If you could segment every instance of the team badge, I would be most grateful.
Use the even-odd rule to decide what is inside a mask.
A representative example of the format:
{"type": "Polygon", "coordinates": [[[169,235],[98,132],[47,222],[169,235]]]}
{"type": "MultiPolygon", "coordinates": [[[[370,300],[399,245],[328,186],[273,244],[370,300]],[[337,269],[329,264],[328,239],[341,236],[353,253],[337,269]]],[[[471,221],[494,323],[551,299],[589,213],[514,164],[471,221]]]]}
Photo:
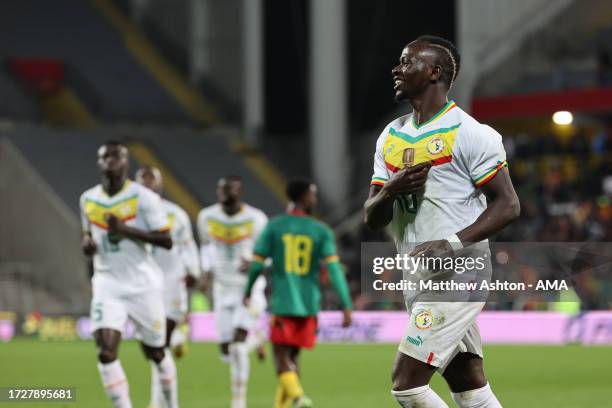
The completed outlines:
{"type": "Polygon", "coordinates": [[[434,318],[432,313],[428,310],[421,310],[415,315],[414,322],[416,327],[420,330],[426,330],[431,328],[434,322],[434,318]]]}
{"type": "Polygon", "coordinates": [[[434,155],[438,154],[442,152],[445,146],[444,141],[439,137],[434,137],[429,141],[427,145],[427,149],[430,154],[434,155]]]}

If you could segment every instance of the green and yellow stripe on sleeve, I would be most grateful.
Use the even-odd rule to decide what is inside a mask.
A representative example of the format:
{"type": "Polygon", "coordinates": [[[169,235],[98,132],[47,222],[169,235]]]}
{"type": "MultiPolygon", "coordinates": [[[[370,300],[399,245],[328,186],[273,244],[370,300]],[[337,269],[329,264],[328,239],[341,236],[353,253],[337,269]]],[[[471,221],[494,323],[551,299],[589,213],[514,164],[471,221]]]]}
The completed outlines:
{"type": "Polygon", "coordinates": [[[375,185],[384,186],[384,185],[388,180],[384,178],[380,177],[374,176],[371,181],[371,185],[375,185]]]}
{"type": "Polygon", "coordinates": [[[252,262],[256,262],[257,263],[262,264],[264,263],[266,258],[262,256],[257,254],[253,254],[253,257],[252,262]]]}
{"type": "Polygon", "coordinates": [[[480,187],[486,183],[493,178],[494,178],[497,173],[505,167],[508,167],[508,164],[506,160],[502,161],[504,162],[498,162],[497,166],[496,166],[486,173],[473,181],[476,187],[480,187]]]}
{"type": "Polygon", "coordinates": [[[339,258],[338,255],[334,254],[335,255],[330,255],[324,258],[323,261],[324,263],[328,265],[332,263],[339,262],[339,258]]]}

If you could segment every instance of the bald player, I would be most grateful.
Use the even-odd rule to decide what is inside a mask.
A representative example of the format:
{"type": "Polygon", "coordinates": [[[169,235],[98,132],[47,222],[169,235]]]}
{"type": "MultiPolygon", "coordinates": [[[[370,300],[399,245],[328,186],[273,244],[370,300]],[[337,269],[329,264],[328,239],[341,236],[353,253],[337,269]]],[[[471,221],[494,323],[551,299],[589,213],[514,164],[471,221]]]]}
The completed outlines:
{"type": "MultiPolygon", "coordinates": [[[[164,281],[163,290],[164,294],[163,298],[166,315],[166,339],[165,344],[166,352],[169,352],[175,328],[185,320],[188,300],[187,286],[193,286],[199,273],[199,264],[198,249],[193,236],[192,226],[188,214],[178,205],[162,197],[161,202],[171,228],[170,232],[174,244],[172,249],[154,248],[153,257],[163,272],[164,281]]],[[[143,166],[136,173],[136,181],[161,196],[163,189],[163,181],[161,173],[158,168],[151,166],[143,166]]],[[[157,369],[152,365],[151,370],[151,399],[150,408],[157,408],[162,406],[162,390],[157,369]]]]}
{"type": "Polygon", "coordinates": [[[101,178],[101,183],[84,192],[80,198],[80,207],[82,227],[82,251],[89,256],[93,256],[94,274],[92,278],[91,327],[98,353],[98,368],[106,394],[116,408],[132,408],[127,379],[118,357],[118,351],[122,333],[128,318],[133,321],[145,355],[151,362],[159,377],[166,405],[170,408],[178,408],[178,399],[175,364],[169,353],[164,350],[166,339],[166,324],[163,304],[160,300],[162,296],[162,272],[153,258],[152,248],[171,249],[173,245],[168,218],[165,213],[159,196],[147,188],[127,178],[129,160],[127,147],[116,141],[108,141],[100,147],[97,154],[97,163],[101,178]]]}

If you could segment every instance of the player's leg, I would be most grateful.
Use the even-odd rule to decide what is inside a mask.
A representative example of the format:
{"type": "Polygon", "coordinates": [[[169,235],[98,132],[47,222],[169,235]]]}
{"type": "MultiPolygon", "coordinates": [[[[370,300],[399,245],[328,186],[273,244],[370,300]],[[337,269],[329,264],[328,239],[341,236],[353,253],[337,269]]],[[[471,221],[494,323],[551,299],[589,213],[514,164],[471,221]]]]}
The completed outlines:
{"type": "Polygon", "coordinates": [[[316,339],[316,318],[299,318],[274,316],[271,325],[271,340],[273,344],[274,357],[279,383],[283,390],[284,398],[281,407],[285,408],[290,407],[308,407],[312,406],[312,402],[305,394],[299,378],[297,360],[300,346],[311,348],[314,344],[316,339]]]}
{"type": "MultiPolygon", "coordinates": [[[[151,392],[149,408],[157,408],[162,406],[163,395],[160,382],[159,371],[156,364],[151,363],[151,392]]],[[[166,318],[166,336],[165,353],[169,353],[170,340],[174,329],[177,325],[176,321],[166,318]]]]}
{"type": "Polygon", "coordinates": [[[426,407],[447,407],[447,405],[428,385],[430,380],[437,368],[446,364],[480,311],[483,304],[463,302],[417,302],[409,305],[410,318],[406,334],[401,341],[392,374],[393,387],[392,394],[401,407],[411,407],[416,405],[426,407]]]}
{"type": "Polygon", "coordinates": [[[177,324],[177,326],[173,332],[170,341],[170,347],[176,359],[179,359],[183,357],[188,353],[189,347],[188,343],[189,341],[189,334],[190,330],[188,321],[183,320],[177,324]]]}
{"type": "Polygon", "coordinates": [[[233,334],[234,329],[232,325],[233,313],[233,308],[226,305],[222,306],[217,303],[219,298],[215,297],[215,303],[214,312],[215,320],[219,342],[220,355],[221,361],[228,364],[230,363],[229,348],[231,342],[233,338],[233,334]]]}
{"type": "Polygon", "coordinates": [[[451,389],[453,399],[460,408],[500,408],[501,405],[493,393],[484,373],[481,342],[478,327],[474,323],[461,341],[456,353],[443,370],[442,374],[451,389]]]}
{"type": "Polygon", "coordinates": [[[231,408],[242,408],[246,407],[246,397],[250,366],[248,346],[245,341],[247,338],[248,332],[245,328],[236,328],[233,340],[229,347],[232,401],[231,408]]]}
{"type": "Polygon", "coordinates": [[[152,368],[157,370],[158,374],[156,377],[160,386],[162,395],[166,405],[169,408],[178,408],[178,392],[177,369],[171,354],[159,346],[151,346],[141,341],[141,345],[146,358],[151,362],[152,368]]]}
{"type": "Polygon", "coordinates": [[[167,297],[165,305],[167,319],[172,320],[172,326],[167,322],[168,337],[166,347],[172,350],[174,357],[178,359],[187,354],[188,348],[188,326],[185,321],[188,310],[188,293],[183,276],[176,277],[169,279],[170,282],[166,284],[166,289],[167,297]]]}
{"type": "Polygon", "coordinates": [[[127,321],[127,307],[120,297],[111,295],[108,290],[99,290],[94,286],[93,290],[94,296],[92,300],[90,317],[91,321],[91,329],[96,344],[98,356],[98,368],[106,394],[112,402],[115,407],[121,408],[132,407],[129,395],[129,388],[127,378],[118,357],[118,349],[121,338],[121,332],[127,321]]]}
{"type": "Polygon", "coordinates": [[[246,406],[246,398],[250,367],[249,353],[260,344],[258,339],[254,335],[255,329],[259,323],[260,317],[265,309],[265,298],[263,294],[253,293],[249,307],[245,307],[240,301],[235,305],[232,317],[232,324],[234,331],[232,342],[229,348],[230,360],[230,368],[232,388],[232,407],[239,408],[246,406]],[[258,299],[263,297],[263,302],[258,299]]]}
{"type": "Polygon", "coordinates": [[[176,366],[171,353],[163,351],[166,343],[166,319],[163,302],[159,301],[162,295],[161,291],[152,290],[133,297],[129,304],[129,314],[136,327],[136,335],[141,342],[142,348],[146,357],[151,363],[153,369],[157,369],[160,386],[165,403],[168,408],[178,408],[178,379],[176,366]]]}
{"type": "Polygon", "coordinates": [[[166,349],[170,348],[171,341],[173,332],[177,326],[177,321],[169,318],[167,318],[166,321],[166,340],[165,347],[166,349]]]}
{"type": "Polygon", "coordinates": [[[295,368],[296,373],[297,373],[299,377],[300,373],[299,360],[300,350],[302,350],[298,347],[293,347],[291,351],[291,356],[290,354],[291,361],[292,361],[295,368]]]}
{"type": "Polygon", "coordinates": [[[94,337],[98,353],[98,368],[106,394],[116,408],[131,408],[131,403],[129,395],[129,387],[125,373],[118,358],[118,349],[121,338],[121,332],[117,330],[105,328],[99,328],[94,333],[94,337]]]}
{"type": "Polygon", "coordinates": [[[279,381],[279,387],[282,391],[277,391],[277,401],[275,401],[275,408],[282,408],[291,407],[294,401],[305,395],[300,382],[297,370],[298,368],[295,364],[293,358],[295,351],[293,346],[273,343],[273,353],[276,370],[279,381]]]}
{"type": "Polygon", "coordinates": [[[405,408],[412,407],[435,408],[443,408],[448,406],[428,385],[437,368],[414,358],[404,353],[400,350],[397,354],[392,372],[392,381],[393,385],[392,394],[399,404],[401,406],[405,408]]]}
{"type": "MultiPolygon", "coordinates": [[[[267,301],[265,293],[265,285],[256,284],[253,289],[248,308],[243,308],[246,313],[244,314],[245,318],[240,323],[244,328],[248,328],[249,335],[247,337],[245,342],[249,351],[250,352],[255,350],[260,361],[264,360],[266,355],[265,348],[266,336],[260,325],[262,317],[266,311],[267,305],[267,301]]],[[[261,277],[257,280],[265,278],[261,277]]]]}

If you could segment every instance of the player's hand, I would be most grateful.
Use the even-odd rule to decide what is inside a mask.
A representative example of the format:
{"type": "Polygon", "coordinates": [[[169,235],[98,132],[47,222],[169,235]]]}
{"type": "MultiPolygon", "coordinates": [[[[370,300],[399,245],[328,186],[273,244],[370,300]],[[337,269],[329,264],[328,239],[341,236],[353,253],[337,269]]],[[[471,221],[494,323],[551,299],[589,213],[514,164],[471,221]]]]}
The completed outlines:
{"type": "Polygon", "coordinates": [[[453,255],[453,250],[448,240],[444,239],[440,240],[430,241],[417,245],[413,251],[408,255],[415,257],[422,256],[426,258],[442,258],[449,257],[453,255]]]}
{"type": "Polygon", "coordinates": [[[246,274],[250,266],[251,262],[250,260],[243,257],[241,259],[241,264],[239,268],[240,273],[245,274],[246,274]]]}
{"type": "Polygon", "coordinates": [[[184,282],[186,287],[190,289],[195,287],[195,286],[197,283],[197,278],[194,276],[190,274],[187,274],[183,279],[184,282]]]}
{"type": "Polygon", "coordinates": [[[108,226],[109,232],[110,233],[121,233],[125,224],[123,221],[113,214],[111,213],[107,213],[103,216],[108,226]]]}
{"type": "Polygon", "coordinates": [[[95,242],[92,237],[88,234],[84,235],[83,235],[81,244],[84,254],[88,256],[93,256],[95,253],[97,249],[95,242]]]}
{"type": "Polygon", "coordinates": [[[349,327],[352,323],[352,311],[349,309],[344,309],[343,312],[343,316],[342,327],[345,328],[349,327]]]}
{"type": "Polygon", "coordinates": [[[414,166],[406,167],[398,172],[396,176],[387,181],[383,188],[391,195],[409,194],[418,192],[423,190],[427,177],[427,176],[432,164],[431,162],[426,162],[414,166]]]}

